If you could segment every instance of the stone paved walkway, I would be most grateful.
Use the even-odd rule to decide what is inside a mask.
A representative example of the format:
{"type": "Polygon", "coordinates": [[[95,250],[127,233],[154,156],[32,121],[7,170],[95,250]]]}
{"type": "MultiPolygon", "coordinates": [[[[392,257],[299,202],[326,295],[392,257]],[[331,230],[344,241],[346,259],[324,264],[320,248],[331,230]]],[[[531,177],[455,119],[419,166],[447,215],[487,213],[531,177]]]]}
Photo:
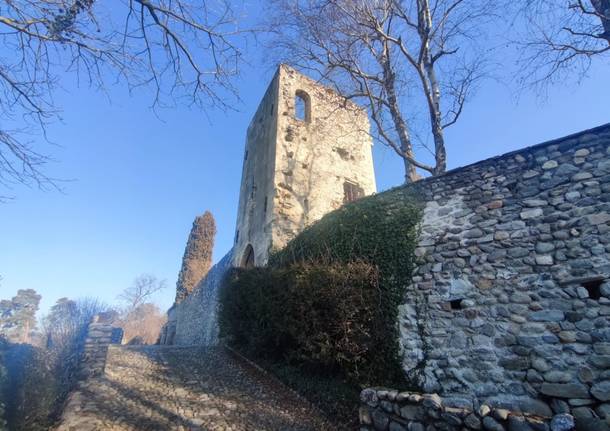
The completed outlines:
{"type": "Polygon", "coordinates": [[[77,391],[72,394],[65,409],[62,422],[56,431],[141,430],[288,430],[300,431],[337,429],[325,421],[318,412],[283,386],[222,348],[158,346],[133,347],[121,346],[110,346],[104,375],[89,380],[77,391]]]}

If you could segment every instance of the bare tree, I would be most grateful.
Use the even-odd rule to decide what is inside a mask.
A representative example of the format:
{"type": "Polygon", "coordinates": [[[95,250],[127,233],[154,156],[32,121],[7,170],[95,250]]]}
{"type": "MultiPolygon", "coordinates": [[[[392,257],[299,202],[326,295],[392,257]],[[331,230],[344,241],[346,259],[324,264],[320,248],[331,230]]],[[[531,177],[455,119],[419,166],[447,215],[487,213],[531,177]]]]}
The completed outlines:
{"type": "Polygon", "coordinates": [[[150,302],[154,294],[166,288],[167,286],[166,280],[158,280],[155,276],[148,274],[142,274],[135,279],[132,285],[125,290],[117,297],[125,303],[125,307],[121,310],[119,319],[117,323],[123,328],[124,334],[124,339],[128,342],[134,342],[134,339],[140,342],[148,344],[154,343],[158,337],[162,326],[165,324],[166,318],[156,305],[150,302]]]}
{"type": "Polygon", "coordinates": [[[90,323],[95,315],[102,312],[113,313],[109,306],[94,298],[85,298],[73,300],[64,297],[57,300],[46,315],[42,318],[42,332],[46,339],[46,346],[53,349],[60,350],[70,349],[74,350],[76,345],[83,343],[90,323]]]}
{"type": "Polygon", "coordinates": [[[124,332],[124,339],[127,343],[134,344],[154,344],[159,337],[161,329],[167,320],[166,317],[156,305],[151,303],[143,303],[128,314],[124,316],[119,322],[124,332]]]}
{"type": "Polygon", "coordinates": [[[0,0],[0,44],[4,47],[0,63],[0,185],[8,187],[15,183],[34,184],[43,187],[56,184],[42,169],[49,159],[37,149],[29,136],[45,135],[48,123],[58,120],[58,109],[52,98],[61,77],[71,73],[77,80],[101,89],[108,83],[123,82],[131,89],[142,86],[153,87],[153,106],[162,105],[174,100],[182,100],[189,104],[204,107],[217,106],[228,107],[227,93],[236,95],[230,79],[237,74],[241,55],[237,39],[241,34],[231,0],[133,0],[105,3],[88,0],[0,0]]]}
{"type": "Polygon", "coordinates": [[[525,83],[542,84],[555,81],[575,72],[579,78],[585,74],[594,58],[610,58],[610,0],[521,0],[518,14],[526,20],[516,20],[516,28],[521,29],[517,44],[521,51],[522,79],[525,83]]]}
{"type": "Polygon", "coordinates": [[[380,142],[388,146],[404,160],[406,183],[419,179],[417,168],[436,176],[446,170],[445,130],[458,121],[465,105],[477,82],[484,74],[484,57],[479,45],[485,25],[493,15],[494,5],[491,1],[467,0],[270,0],[274,13],[268,28],[277,35],[273,42],[282,59],[304,70],[318,72],[321,80],[334,86],[348,98],[355,99],[367,106],[373,125],[373,135],[380,142]],[[433,163],[425,163],[423,157],[414,155],[416,145],[431,152],[433,163]],[[421,101],[425,107],[424,121],[417,117],[421,101]]]}
{"type": "Polygon", "coordinates": [[[136,277],[136,278],[131,286],[125,289],[118,297],[121,300],[126,304],[126,309],[123,314],[128,314],[147,302],[151,299],[152,295],[166,288],[167,284],[166,280],[159,280],[154,275],[148,274],[143,274],[136,277]]]}

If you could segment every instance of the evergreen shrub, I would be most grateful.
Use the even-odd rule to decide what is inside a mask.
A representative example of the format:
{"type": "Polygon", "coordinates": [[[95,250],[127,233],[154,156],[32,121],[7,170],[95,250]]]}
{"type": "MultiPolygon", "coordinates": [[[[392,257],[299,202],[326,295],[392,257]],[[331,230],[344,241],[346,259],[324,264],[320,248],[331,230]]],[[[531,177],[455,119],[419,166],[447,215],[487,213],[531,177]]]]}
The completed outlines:
{"type": "Polygon", "coordinates": [[[375,326],[380,319],[378,277],[376,269],[367,263],[353,262],[344,265],[334,264],[322,265],[296,264],[286,268],[258,268],[250,270],[236,270],[229,279],[227,287],[223,292],[222,311],[223,333],[231,334],[233,342],[249,355],[301,364],[313,368],[321,367],[327,371],[343,371],[357,379],[367,366],[367,354],[378,341],[382,329],[375,326]]]}
{"type": "Polygon", "coordinates": [[[395,387],[405,383],[399,360],[398,329],[398,307],[403,301],[404,290],[411,278],[421,210],[417,197],[404,188],[397,188],[380,194],[367,197],[331,212],[299,234],[282,249],[272,254],[267,268],[237,269],[228,277],[222,292],[220,313],[221,333],[235,347],[250,355],[312,366],[319,372],[342,372],[361,385],[391,385],[395,387]]]}

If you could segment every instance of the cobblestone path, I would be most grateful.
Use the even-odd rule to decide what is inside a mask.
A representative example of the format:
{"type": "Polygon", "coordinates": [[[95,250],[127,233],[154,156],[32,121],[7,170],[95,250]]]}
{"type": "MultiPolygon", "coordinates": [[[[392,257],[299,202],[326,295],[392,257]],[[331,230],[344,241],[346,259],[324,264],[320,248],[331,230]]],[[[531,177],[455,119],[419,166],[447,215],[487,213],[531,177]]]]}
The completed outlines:
{"type": "Polygon", "coordinates": [[[108,352],[105,373],[82,384],[80,389],[72,394],[64,411],[63,420],[57,431],[138,430],[327,430],[336,429],[322,418],[318,412],[283,386],[222,348],[196,347],[152,346],[139,347],[111,346],[108,352]]]}

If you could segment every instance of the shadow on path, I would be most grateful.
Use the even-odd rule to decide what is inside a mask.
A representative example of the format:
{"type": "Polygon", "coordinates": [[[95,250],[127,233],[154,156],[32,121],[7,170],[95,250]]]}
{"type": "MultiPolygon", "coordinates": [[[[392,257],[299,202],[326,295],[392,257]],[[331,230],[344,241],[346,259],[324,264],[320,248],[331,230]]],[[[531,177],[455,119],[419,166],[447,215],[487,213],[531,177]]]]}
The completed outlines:
{"type": "Polygon", "coordinates": [[[109,351],[104,375],[84,382],[80,389],[71,396],[57,431],[132,430],[275,430],[307,431],[336,429],[316,410],[278,382],[248,364],[244,363],[220,347],[204,347],[148,346],[142,347],[112,346],[109,351]]]}

